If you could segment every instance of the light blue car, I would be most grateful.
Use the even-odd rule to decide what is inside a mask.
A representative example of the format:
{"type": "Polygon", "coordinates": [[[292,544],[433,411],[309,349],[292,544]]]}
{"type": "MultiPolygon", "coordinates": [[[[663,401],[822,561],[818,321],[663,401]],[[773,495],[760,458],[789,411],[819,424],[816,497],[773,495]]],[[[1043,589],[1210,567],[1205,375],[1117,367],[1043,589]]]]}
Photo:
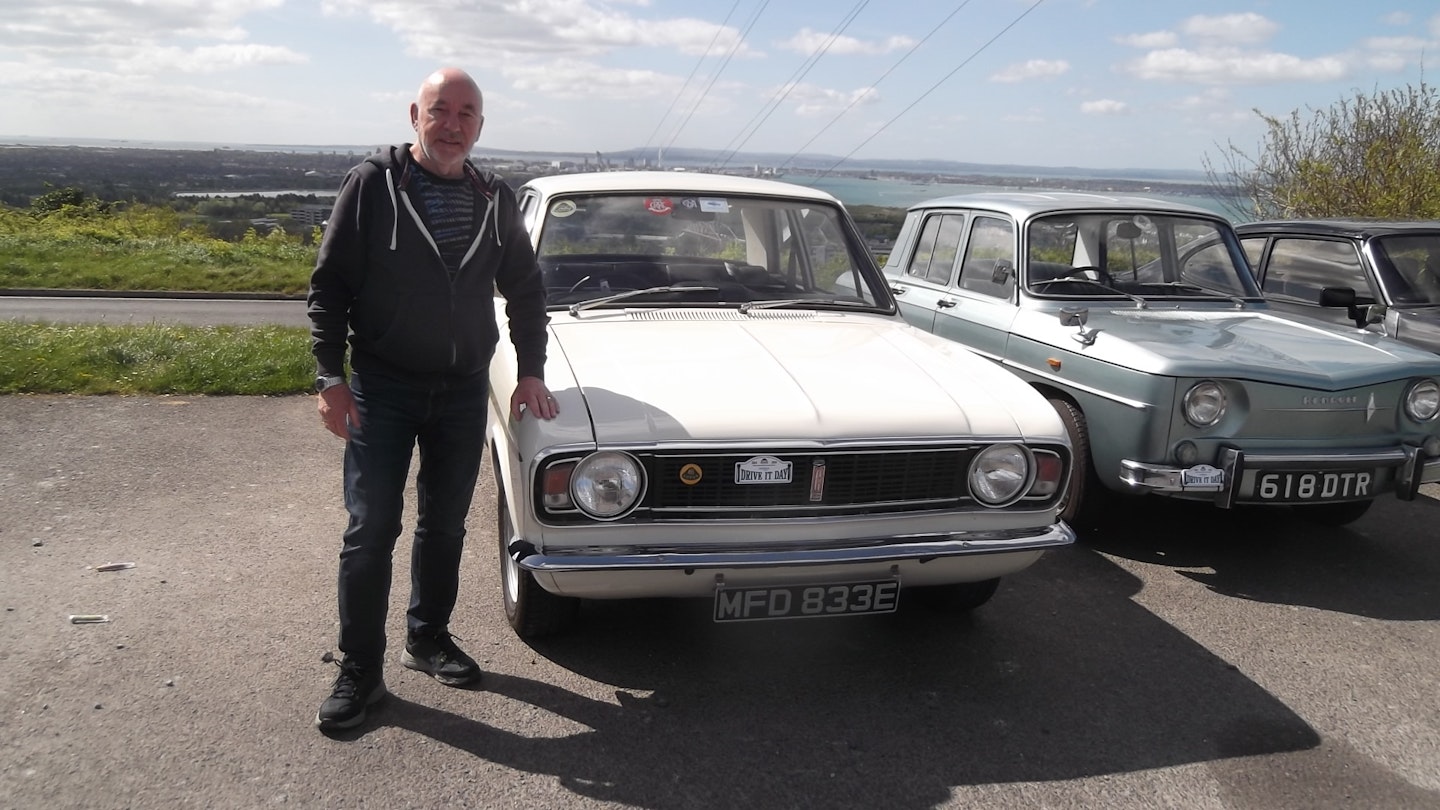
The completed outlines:
{"type": "Polygon", "coordinates": [[[1148,494],[1212,502],[1223,509],[1243,504],[1283,505],[1324,524],[1339,525],[1359,519],[1378,497],[1414,498],[1422,484],[1440,480],[1440,356],[1374,334],[1279,316],[1263,301],[1230,223],[1206,209],[1139,198],[1063,193],[996,193],[936,198],[911,207],[884,271],[906,319],[927,330],[963,344],[1019,375],[1049,399],[1070,433],[1077,460],[1061,517],[1083,525],[1094,520],[1112,493],[1148,494]]]}

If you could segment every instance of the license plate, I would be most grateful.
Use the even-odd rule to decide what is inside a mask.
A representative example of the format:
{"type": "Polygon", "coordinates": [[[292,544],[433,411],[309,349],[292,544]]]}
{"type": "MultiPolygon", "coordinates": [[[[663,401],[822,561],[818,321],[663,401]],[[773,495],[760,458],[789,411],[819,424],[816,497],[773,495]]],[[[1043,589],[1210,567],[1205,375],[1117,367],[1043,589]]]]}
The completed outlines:
{"type": "Polygon", "coordinates": [[[1354,500],[1377,496],[1380,480],[1376,471],[1367,469],[1346,471],[1257,471],[1253,493],[1255,500],[1269,502],[1300,503],[1354,500]]]}
{"type": "Polygon", "coordinates": [[[848,583],[815,583],[802,585],[757,587],[717,587],[714,602],[714,621],[720,622],[889,613],[897,610],[900,587],[898,577],[882,580],[848,583]]]}

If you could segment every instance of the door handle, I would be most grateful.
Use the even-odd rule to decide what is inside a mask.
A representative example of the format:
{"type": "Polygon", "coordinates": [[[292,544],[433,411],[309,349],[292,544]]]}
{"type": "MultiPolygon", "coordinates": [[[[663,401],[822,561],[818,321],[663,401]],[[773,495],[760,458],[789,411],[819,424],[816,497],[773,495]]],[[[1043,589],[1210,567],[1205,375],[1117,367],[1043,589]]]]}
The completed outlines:
{"type": "Polygon", "coordinates": [[[958,303],[955,299],[943,298],[937,301],[937,307],[941,309],[952,308],[958,305],[958,303]]]}
{"type": "Polygon", "coordinates": [[[898,296],[905,294],[908,288],[902,286],[894,285],[889,287],[891,294],[898,296]]]}

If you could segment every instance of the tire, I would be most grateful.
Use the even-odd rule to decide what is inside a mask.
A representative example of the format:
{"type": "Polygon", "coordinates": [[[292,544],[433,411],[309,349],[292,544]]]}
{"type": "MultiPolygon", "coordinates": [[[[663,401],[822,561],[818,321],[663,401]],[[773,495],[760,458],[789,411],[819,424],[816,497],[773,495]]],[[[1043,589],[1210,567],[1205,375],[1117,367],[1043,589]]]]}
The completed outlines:
{"type": "Polygon", "coordinates": [[[1061,397],[1049,397],[1048,401],[1060,417],[1072,445],[1073,465],[1069,483],[1063,497],[1059,518],[1074,527],[1091,526],[1097,522],[1109,497],[1109,492],[1096,474],[1091,457],[1087,423],[1084,415],[1075,404],[1061,397]]]}
{"type": "Polygon", "coordinates": [[[907,595],[929,609],[944,613],[955,614],[967,613],[981,606],[990,600],[997,590],[1000,579],[994,578],[977,582],[930,586],[920,586],[907,589],[907,595]]]}
{"type": "Polygon", "coordinates": [[[1325,504],[1301,505],[1291,507],[1296,514],[1308,521],[1316,524],[1335,527],[1344,526],[1357,520],[1368,512],[1374,500],[1365,500],[1325,504]]]}
{"type": "Polygon", "coordinates": [[[521,639],[534,639],[561,633],[574,623],[578,615],[579,599],[559,596],[548,592],[536,582],[533,575],[518,565],[508,547],[514,532],[503,490],[497,486],[497,541],[499,555],[502,595],[507,622],[521,639]]]}

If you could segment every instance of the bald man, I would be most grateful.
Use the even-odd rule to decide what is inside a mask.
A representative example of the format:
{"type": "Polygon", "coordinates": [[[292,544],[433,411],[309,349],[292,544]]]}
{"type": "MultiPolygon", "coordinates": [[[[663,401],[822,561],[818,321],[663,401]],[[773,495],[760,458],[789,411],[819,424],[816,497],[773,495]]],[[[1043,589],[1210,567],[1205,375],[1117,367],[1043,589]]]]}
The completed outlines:
{"type": "Polygon", "coordinates": [[[556,405],[543,381],[548,324],[542,280],[511,189],[493,174],[479,170],[469,159],[484,122],[482,93],[469,74],[448,66],[426,77],[408,111],[416,141],[384,148],[352,169],[344,179],[321,244],[308,295],[319,418],[325,429],[344,441],[344,501],[349,517],[339,553],[338,592],[339,632],[339,672],[314,721],[322,731],[352,728],[364,722],[368,708],[386,697],[383,668],[393,552],[401,530],[403,496],[412,457],[419,450],[416,521],[411,552],[411,585],[402,664],[447,685],[474,687],[482,676],[477,663],[458,647],[448,628],[457,599],[465,523],[480,470],[487,410],[489,362],[499,338],[493,300],[496,289],[505,297],[510,336],[518,356],[518,384],[509,406],[513,417],[554,418],[556,405]]]}

